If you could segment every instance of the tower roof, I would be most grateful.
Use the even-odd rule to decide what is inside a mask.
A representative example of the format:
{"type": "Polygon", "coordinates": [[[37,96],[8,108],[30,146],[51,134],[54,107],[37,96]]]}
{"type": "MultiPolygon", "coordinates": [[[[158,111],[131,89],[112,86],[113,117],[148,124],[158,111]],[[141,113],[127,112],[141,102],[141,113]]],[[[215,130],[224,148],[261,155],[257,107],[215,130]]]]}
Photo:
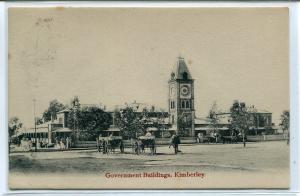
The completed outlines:
{"type": "Polygon", "coordinates": [[[180,57],[178,57],[178,59],[176,63],[172,72],[172,76],[171,74],[172,79],[186,79],[191,80],[192,78],[192,77],[189,71],[185,62],[184,58],[180,57]]]}

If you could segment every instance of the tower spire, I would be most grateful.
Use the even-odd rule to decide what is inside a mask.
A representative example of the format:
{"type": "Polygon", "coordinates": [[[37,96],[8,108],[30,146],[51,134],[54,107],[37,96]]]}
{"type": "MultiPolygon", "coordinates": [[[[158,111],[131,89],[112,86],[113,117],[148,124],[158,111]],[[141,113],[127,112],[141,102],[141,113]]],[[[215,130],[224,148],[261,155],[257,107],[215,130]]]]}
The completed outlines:
{"type": "Polygon", "coordinates": [[[179,55],[178,58],[178,59],[172,72],[172,73],[176,74],[174,75],[174,79],[184,79],[191,80],[192,78],[192,77],[190,73],[184,58],[183,57],[179,55]]]}

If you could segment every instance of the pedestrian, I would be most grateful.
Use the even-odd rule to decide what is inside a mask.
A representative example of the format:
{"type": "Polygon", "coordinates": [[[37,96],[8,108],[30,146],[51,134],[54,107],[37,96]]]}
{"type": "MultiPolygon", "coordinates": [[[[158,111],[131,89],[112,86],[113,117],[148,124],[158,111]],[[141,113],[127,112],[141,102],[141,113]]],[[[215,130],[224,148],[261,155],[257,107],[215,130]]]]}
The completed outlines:
{"type": "Polygon", "coordinates": [[[102,142],[103,146],[103,154],[106,154],[107,152],[107,145],[106,141],[103,140],[103,144],[102,142]]]}
{"type": "Polygon", "coordinates": [[[134,144],[134,150],[136,155],[140,154],[139,153],[139,142],[137,139],[134,144]]]}
{"type": "Polygon", "coordinates": [[[72,143],[72,139],[73,138],[69,137],[69,148],[72,148],[73,144],[72,143]]]}
{"type": "Polygon", "coordinates": [[[178,135],[177,134],[173,134],[171,138],[171,144],[169,145],[169,149],[172,145],[173,147],[176,155],[179,151],[180,153],[179,149],[180,139],[178,135]]]}
{"type": "Polygon", "coordinates": [[[70,145],[70,140],[68,136],[66,139],[66,149],[69,149],[70,145]]]}
{"type": "Polygon", "coordinates": [[[29,151],[31,151],[33,144],[33,143],[31,139],[27,139],[28,152],[29,151]]]}
{"type": "Polygon", "coordinates": [[[120,152],[123,153],[124,153],[124,145],[122,140],[121,139],[120,146],[120,152]]]}
{"type": "Polygon", "coordinates": [[[203,135],[202,137],[203,134],[199,132],[197,136],[197,141],[198,143],[202,143],[201,139],[202,141],[203,139],[203,135]]]}
{"type": "Polygon", "coordinates": [[[61,139],[60,144],[60,148],[61,150],[65,149],[65,145],[63,141],[63,139],[61,139]]]}

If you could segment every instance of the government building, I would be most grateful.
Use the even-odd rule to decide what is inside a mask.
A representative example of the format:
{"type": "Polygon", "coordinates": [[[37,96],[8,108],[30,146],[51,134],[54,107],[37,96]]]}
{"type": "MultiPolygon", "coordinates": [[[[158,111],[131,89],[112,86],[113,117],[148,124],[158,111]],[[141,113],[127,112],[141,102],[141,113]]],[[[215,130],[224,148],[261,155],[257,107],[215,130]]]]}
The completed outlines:
{"type": "MultiPolygon", "coordinates": [[[[148,126],[148,131],[151,131],[155,136],[160,138],[169,137],[175,133],[183,137],[195,137],[199,133],[206,135],[210,134],[212,131],[216,131],[223,135],[230,135],[230,112],[224,112],[219,114],[220,120],[217,126],[212,127],[210,119],[206,117],[198,118],[195,116],[194,95],[194,80],[183,57],[178,57],[174,67],[169,76],[168,85],[168,111],[156,107],[148,104],[134,102],[125,106],[118,106],[113,110],[107,112],[114,114],[115,109],[119,110],[125,107],[132,107],[136,113],[141,113],[145,108],[149,112],[150,116],[154,121],[158,119],[158,115],[161,118],[159,123],[163,126],[155,127],[150,124],[148,126]]],[[[49,143],[53,143],[56,137],[63,138],[72,136],[73,129],[67,123],[67,119],[70,111],[66,109],[57,113],[57,118],[39,125],[37,125],[36,129],[37,136],[39,140],[46,139],[49,143]]],[[[253,135],[261,134],[262,132],[271,131],[276,131],[272,122],[272,113],[267,111],[257,110],[258,111],[252,114],[255,121],[255,126],[251,128],[248,134],[253,135]]],[[[24,130],[23,134],[30,138],[35,136],[35,128],[24,130]]]]}

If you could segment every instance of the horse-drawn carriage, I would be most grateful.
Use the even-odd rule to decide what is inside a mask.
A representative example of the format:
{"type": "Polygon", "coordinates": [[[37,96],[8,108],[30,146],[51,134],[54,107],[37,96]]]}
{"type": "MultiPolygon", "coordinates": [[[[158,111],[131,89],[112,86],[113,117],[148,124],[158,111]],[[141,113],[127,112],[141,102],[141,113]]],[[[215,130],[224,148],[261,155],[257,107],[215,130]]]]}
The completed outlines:
{"type": "MultiPolygon", "coordinates": [[[[223,144],[228,143],[234,143],[243,142],[243,139],[241,135],[233,135],[229,136],[222,136],[221,139],[223,143],[223,144]]],[[[245,136],[245,141],[247,141],[247,136],[245,136]]]]}
{"type": "Polygon", "coordinates": [[[101,151],[101,149],[104,154],[111,153],[115,153],[115,149],[119,149],[122,154],[124,151],[124,146],[122,136],[120,136],[120,129],[112,125],[111,125],[109,129],[102,132],[104,133],[98,137],[97,143],[97,147],[99,152],[101,151]]]}
{"type": "Polygon", "coordinates": [[[132,142],[132,147],[133,153],[139,155],[137,154],[146,153],[146,149],[149,149],[151,155],[155,155],[156,153],[156,147],[155,140],[155,136],[140,136],[140,137],[132,142]]]}

